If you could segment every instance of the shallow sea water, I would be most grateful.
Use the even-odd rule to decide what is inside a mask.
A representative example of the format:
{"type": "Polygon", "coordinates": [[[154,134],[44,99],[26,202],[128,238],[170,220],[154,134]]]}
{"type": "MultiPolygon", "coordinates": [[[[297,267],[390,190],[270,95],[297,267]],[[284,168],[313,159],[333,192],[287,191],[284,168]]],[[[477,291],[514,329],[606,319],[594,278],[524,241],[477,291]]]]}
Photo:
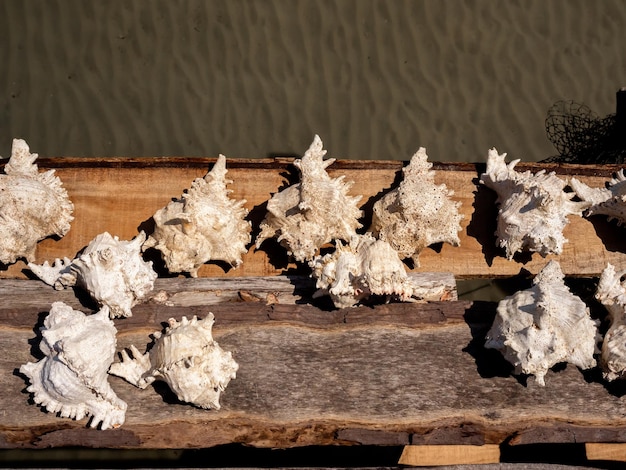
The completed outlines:
{"type": "Polygon", "coordinates": [[[459,0],[378,1],[368,0],[270,1],[208,0],[132,2],[117,0],[86,2],[79,0],[0,0],[0,155],[8,157],[12,137],[24,138],[41,156],[191,156],[264,157],[270,155],[302,155],[317,132],[322,138],[330,156],[338,158],[408,160],[420,145],[427,148],[431,161],[483,161],[491,146],[522,160],[537,161],[556,153],[543,128],[547,110],[559,99],[585,103],[600,116],[614,112],[616,90],[625,83],[626,8],[622,0],[527,0],[523,1],[459,0]]]}

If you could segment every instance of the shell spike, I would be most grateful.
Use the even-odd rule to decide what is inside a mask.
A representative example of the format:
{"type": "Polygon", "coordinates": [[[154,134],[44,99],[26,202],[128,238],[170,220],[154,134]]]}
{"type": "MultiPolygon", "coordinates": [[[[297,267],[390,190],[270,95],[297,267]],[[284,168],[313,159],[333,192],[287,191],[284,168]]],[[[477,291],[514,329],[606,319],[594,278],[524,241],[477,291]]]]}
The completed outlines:
{"type": "Polygon", "coordinates": [[[596,188],[592,188],[574,178],[571,178],[570,185],[580,199],[589,205],[584,216],[599,215],[605,215],[610,220],[614,220],[621,226],[626,220],[626,179],[622,168],[604,187],[596,188]]]}
{"type": "Polygon", "coordinates": [[[11,157],[4,170],[6,175],[25,175],[36,176],[38,173],[38,168],[34,161],[38,158],[38,153],[31,153],[28,145],[24,139],[13,139],[12,146],[11,157]]]}
{"type": "Polygon", "coordinates": [[[226,167],[226,157],[220,153],[216,161],[213,165],[210,171],[205,175],[204,180],[210,185],[214,185],[212,189],[216,190],[219,189],[227,193],[231,191],[226,189],[227,184],[231,183],[232,181],[226,179],[227,170],[226,167]]]}

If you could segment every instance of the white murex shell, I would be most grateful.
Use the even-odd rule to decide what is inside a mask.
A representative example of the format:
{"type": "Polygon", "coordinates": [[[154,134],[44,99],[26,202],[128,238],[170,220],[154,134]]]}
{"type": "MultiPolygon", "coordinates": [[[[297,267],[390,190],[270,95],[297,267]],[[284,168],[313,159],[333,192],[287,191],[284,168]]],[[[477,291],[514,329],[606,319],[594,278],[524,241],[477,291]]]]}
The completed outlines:
{"type": "Polygon", "coordinates": [[[74,207],[54,170],[39,173],[37,166],[34,162],[39,155],[29,153],[29,147],[23,139],[13,139],[11,158],[4,168],[4,175],[0,175],[0,262],[6,264],[14,263],[20,258],[24,258],[28,261],[34,261],[37,242],[49,236],[63,237],[69,230],[74,207]]]}
{"type": "Polygon", "coordinates": [[[514,366],[514,373],[534,375],[537,383],[542,386],[546,385],[544,378],[550,368],[559,363],[567,362],[588,370],[596,365],[594,354],[597,348],[598,337],[597,322],[591,319],[588,308],[580,298],[571,293],[564,283],[564,276],[557,261],[552,260],[536,275],[531,288],[516,293],[499,302],[495,320],[486,337],[485,347],[500,351],[506,360],[514,366]]]}
{"type": "Polygon", "coordinates": [[[343,182],[343,177],[331,178],[326,171],[327,167],[333,163],[335,159],[322,160],[326,153],[320,138],[317,134],[302,159],[296,159],[293,164],[300,170],[300,183],[292,185],[273,195],[267,204],[267,215],[260,225],[261,231],[255,241],[258,249],[264,240],[276,236],[281,245],[298,261],[302,262],[311,260],[322,246],[336,239],[348,241],[362,225],[357,220],[363,215],[357,204],[362,196],[348,196],[352,182],[343,182]]]}
{"type": "Polygon", "coordinates": [[[238,365],[232,357],[232,353],[224,351],[212,337],[212,327],[215,316],[211,313],[201,321],[195,316],[190,320],[183,316],[180,322],[172,318],[168,320],[169,325],[163,334],[159,332],[154,332],[155,343],[149,351],[142,355],[134,345],[129,348],[131,355],[125,350],[121,353],[122,361],[112,364],[109,373],[122,377],[130,383],[142,389],[157,380],[165,381],[180,400],[205,409],[220,409],[219,399],[229,382],[236,377],[238,365]]]}
{"type": "Polygon", "coordinates": [[[626,223],[626,177],[622,168],[608,183],[607,187],[603,188],[592,188],[576,179],[571,177],[570,185],[580,199],[591,204],[585,213],[586,216],[599,215],[606,215],[610,221],[615,219],[619,225],[626,223]]]}
{"type": "Polygon", "coordinates": [[[344,246],[339,240],[334,252],[321,256],[316,257],[308,264],[312,269],[312,275],[316,280],[317,291],[313,296],[318,297],[328,294],[337,308],[350,307],[371,296],[378,296],[395,297],[402,301],[409,301],[414,297],[418,298],[427,292],[432,295],[433,289],[426,287],[422,288],[412,281],[407,274],[406,270],[396,251],[385,241],[375,239],[369,232],[363,235],[356,235],[352,237],[349,244],[344,246]]]}
{"type": "Polygon", "coordinates": [[[179,199],[174,200],[154,214],[155,229],[144,244],[143,249],[153,247],[161,252],[162,257],[169,271],[174,273],[189,272],[192,277],[197,277],[198,270],[205,262],[218,260],[226,262],[237,268],[242,262],[242,255],[247,252],[247,246],[251,240],[251,222],[244,220],[249,212],[243,207],[245,200],[235,201],[228,196],[231,191],[226,188],[231,181],[226,179],[226,158],[221,154],[212,169],[205,177],[194,180],[190,189],[179,199]]]}
{"type": "Polygon", "coordinates": [[[157,274],[152,268],[152,262],[145,262],[141,255],[141,247],[145,239],[145,232],[140,232],[132,241],[120,241],[117,236],[113,237],[107,231],[94,238],[76,259],[57,259],[51,266],[45,261],[43,265],[29,264],[31,271],[43,281],[58,290],[76,285],[86,289],[98,303],[109,307],[112,318],[132,316],[132,307],[143,301],[153,288],[157,274]]]}
{"type": "Polygon", "coordinates": [[[421,147],[413,156],[408,166],[403,169],[403,180],[397,188],[389,192],[374,204],[371,230],[376,237],[389,243],[398,253],[401,259],[412,258],[415,266],[419,266],[419,254],[425,248],[435,243],[446,242],[456,247],[461,243],[458,234],[461,229],[460,222],[463,217],[458,211],[460,204],[449,199],[454,194],[443,184],[438,186],[434,182],[435,172],[431,170],[432,164],[427,161],[428,157],[425,148],[421,147]]]}
{"type": "Polygon", "coordinates": [[[533,175],[529,170],[521,174],[514,169],[519,160],[514,160],[507,165],[505,161],[506,153],[499,155],[496,149],[491,149],[488,154],[487,169],[480,179],[483,184],[497,193],[497,202],[500,206],[496,233],[498,246],[504,249],[509,260],[518,252],[525,251],[537,252],[543,256],[561,253],[566,240],[562,232],[568,221],[568,215],[580,215],[590,204],[586,202],[575,202],[571,200],[576,194],[563,191],[567,183],[556,176],[555,172],[547,173],[542,170],[533,175]]]}
{"type": "Polygon", "coordinates": [[[58,413],[61,417],[79,420],[91,415],[90,427],[95,428],[100,424],[100,429],[116,428],[124,423],[127,404],[118,397],[108,383],[108,370],[114,359],[116,348],[116,329],[109,317],[108,308],[104,307],[96,314],[86,315],[61,302],[53,303],[41,329],[42,339],[39,347],[45,357],[36,363],[30,362],[20,367],[20,372],[28,377],[31,384],[27,389],[33,396],[34,402],[39,404],[51,413],[58,413]]]}
{"type": "Polygon", "coordinates": [[[610,326],[604,337],[601,354],[601,366],[604,378],[610,381],[626,378],[626,281],[622,280],[626,273],[626,269],[617,273],[613,265],[609,264],[601,274],[596,293],[596,297],[605,307],[609,311],[610,326]]]}

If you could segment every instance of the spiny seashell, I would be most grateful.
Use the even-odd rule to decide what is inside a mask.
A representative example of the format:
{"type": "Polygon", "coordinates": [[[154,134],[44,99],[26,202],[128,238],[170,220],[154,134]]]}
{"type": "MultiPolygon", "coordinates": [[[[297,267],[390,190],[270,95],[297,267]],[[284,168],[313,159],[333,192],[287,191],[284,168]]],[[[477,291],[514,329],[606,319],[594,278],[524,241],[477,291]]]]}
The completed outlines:
{"type": "Polygon", "coordinates": [[[120,426],[124,423],[127,404],[118,397],[108,383],[108,370],[114,359],[116,348],[116,329],[109,317],[108,307],[104,307],[96,314],[86,315],[61,302],[54,302],[41,330],[42,338],[39,349],[46,356],[36,363],[30,362],[20,367],[20,372],[28,377],[31,384],[27,389],[33,396],[34,402],[39,404],[51,413],[58,413],[63,417],[79,420],[87,416],[92,416],[90,427],[95,428],[100,424],[101,429],[120,426]]]}
{"type": "Polygon", "coordinates": [[[94,238],[77,258],[73,260],[66,258],[62,260],[57,259],[51,266],[46,262],[42,265],[28,264],[31,271],[46,283],[59,290],[76,285],[85,289],[101,305],[109,306],[111,317],[132,317],[132,307],[141,302],[153,288],[157,274],[152,268],[152,262],[143,261],[141,254],[141,247],[146,237],[143,231],[130,241],[120,241],[117,236],[113,237],[107,231],[94,238]]]}
{"type": "Polygon", "coordinates": [[[247,247],[251,240],[251,223],[244,220],[249,212],[243,207],[245,200],[237,201],[230,199],[228,195],[231,191],[226,188],[232,181],[226,179],[226,158],[221,154],[212,169],[205,177],[194,180],[190,190],[182,195],[180,199],[174,200],[154,214],[155,229],[144,244],[144,249],[153,247],[160,251],[167,267],[170,272],[189,272],[192,277],[197,277],[198,269],[205,263],[211,260],[225,261],[235,268],[242,264],[242,255],[246,253],[247,247]]]}
{"type": "Polygon", "coordinates": [[[609,221],[616,220],[619,225],[626,223],[626,177],[622,168],[608,183],[607,187],[603,188],[592,188],[576,179],[571,177],[570,185],[580,199],[591,204],[585,213],[586,216],[599,215],[606,215],[609,221]]]}
{"type": "Polygon", "coordinates": [[[603,343],[600,363],[603,370],[604,379],[611,381],[626,378],[626,281],[622,280],[626,273],[626,269],[616,273],[614,265],[608,264],[601,275],[597,289],[596,297],[605,307],[609,313],[610,325],[605,335],[603,343]]]}
{"type": "Polygon", "coordinates": [[[202,321],[195,316],[190,320],[183,316],[180,322],[172,318],[168,321],[169,325],[163,334],[154,332],[155,343],[149,351],[142,355],[134,345],[129,348],[132,357],[125,350],[121,352],[122,362],[112,364],[109,373],[123,378],[132,384],[143,389],[156,380],[165,381],[180,400],[205,409],[220,409],[220,394],[225,390],[230,380],[235,378],[238,365],[232,357],[232,353],[224,351],[212,337],[213,314],[209,313],[202,321]]]}
{"type": "Polygon", "coordinates": [[[566,182],[557,177],[554,172],[548,173],[542,170],[533,175],[530,171],[519,173],[513,169],[520,160],[515,160],[507,165],[505,161],[506,153],[499,155],[495,148],[489,151],[486,174],[481,175],[481,182],[497,193],[497,202],[500,206],[496,233],[498,245],[505,250],[506,256],[510,260],[517,252],[524,251],[538,252],[543,256],[550,254],[560,254],[566,241],[562,232],[568,221],[567,216],[571,214],[580,215],[589,203],[571,201],[575,194],[564,192],[566,182]]]}
{"type": "Polygon", "coordinates": [[[311,145],[302,158],[294,161],[294,165],[299,169],[301,177],[300,183],[291,186],[275,194],[267,203],[268,213],[260,225],[261,231],[256,240],[257,249],[265,239],[276,236],[281,245],[299,262],[311,260],[317,253],[321,246],[336,239],[348,241],[362,225],[357,221],[362,215],[362,211],[357,206],[360,196],[347,196],[352,183],[343,181],[343,177],[331,178],[325,169],[335,161],[334,159],[323,160],[325,153],[321,139],[316,135],[311,145]]]}
{"type": "Polygon", "coordinates": [[[389,192],[374,204],[371,230],[379,239],[387,241],[399,254],[401,259],[412,258],[415,266],[419,266],[419,254],[426,247],[435,243],[444,242],[457,247],[460,243],[458,233],[461,229],[460,220],[464,217],[457,212],[460,204],[449,199],[454,194],[443,184],[438,186],[434,182],[435,172],[431,170],[432,164],[427,162],[428,157],[425,148],[421,147],[413,156],[409,165],[403,169],[404,179],[397,188],[389,192]]]}
{"type": "Polygon", "coordinates": [[[557,261],[552,260],[537,274],[530,289],[518,292],[500,301],[497,308],[497,314],[491,329],[487,334],[485,346],[500,351],[506,360],[515,366],[514,374],[534,374],[537,384],[545,386],[544,377],[549,369],[556,364],[564,362],[571,363],[582,369],[587,369],[596,366],[595,355],[598,340],[597,322],[591,319],[588,308],[580,298],[571,293],[564,282],[564,276],[557,261]]]}
{"type": "Polygon", "coordinates": [[[317,290],[315,297],[329,295],[337,308],[350,307],[373,295],[379,296],[394,297],[406,302],[413,297],[420,297],[422,293],[420,287],[415,285],[408,276],[405,268],[397,253],[387,242],[375,239],[369,232],[363,235],[356,235],[351,238],[349,244],[344,246],[341,242],[337,241],[336,250],[332,253],[315,257],[309,264],[312,269],[312,274],[316,281],[317,290]]]}
{"type": "Polygon", "coordinates": [[[69,230],[72,219],[73,205],[54,170],[39,173],[37,166],[34,162],[39,155],[29,153],[29,147],[23,139],[13,139],[12,154],[9,161],[4,168],[4,175],[0,175],[0,262],[7,264],[15,263],[19,258],[24,258],[28,261],[34,261],[37,242],[49,236],[63,237],[69,230]]]}

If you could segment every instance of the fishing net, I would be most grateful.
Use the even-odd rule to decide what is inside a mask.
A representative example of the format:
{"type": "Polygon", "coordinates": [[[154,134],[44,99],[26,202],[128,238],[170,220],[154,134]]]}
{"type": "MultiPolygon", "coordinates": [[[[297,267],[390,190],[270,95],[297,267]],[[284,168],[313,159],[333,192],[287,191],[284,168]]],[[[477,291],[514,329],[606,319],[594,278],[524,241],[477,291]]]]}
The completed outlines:
{"type": "Polygon", "coordinates": [[[545,125],[548,138],[558,151],[558,155],[549,158],[543,161],[565,163],[592,164],[625,163],[626,159],[626,152],[625,139],[619,135],[616,116],[614,113],[601,118],[585,105],[571,101],[557,101],[548,111],[545,125]]]}

